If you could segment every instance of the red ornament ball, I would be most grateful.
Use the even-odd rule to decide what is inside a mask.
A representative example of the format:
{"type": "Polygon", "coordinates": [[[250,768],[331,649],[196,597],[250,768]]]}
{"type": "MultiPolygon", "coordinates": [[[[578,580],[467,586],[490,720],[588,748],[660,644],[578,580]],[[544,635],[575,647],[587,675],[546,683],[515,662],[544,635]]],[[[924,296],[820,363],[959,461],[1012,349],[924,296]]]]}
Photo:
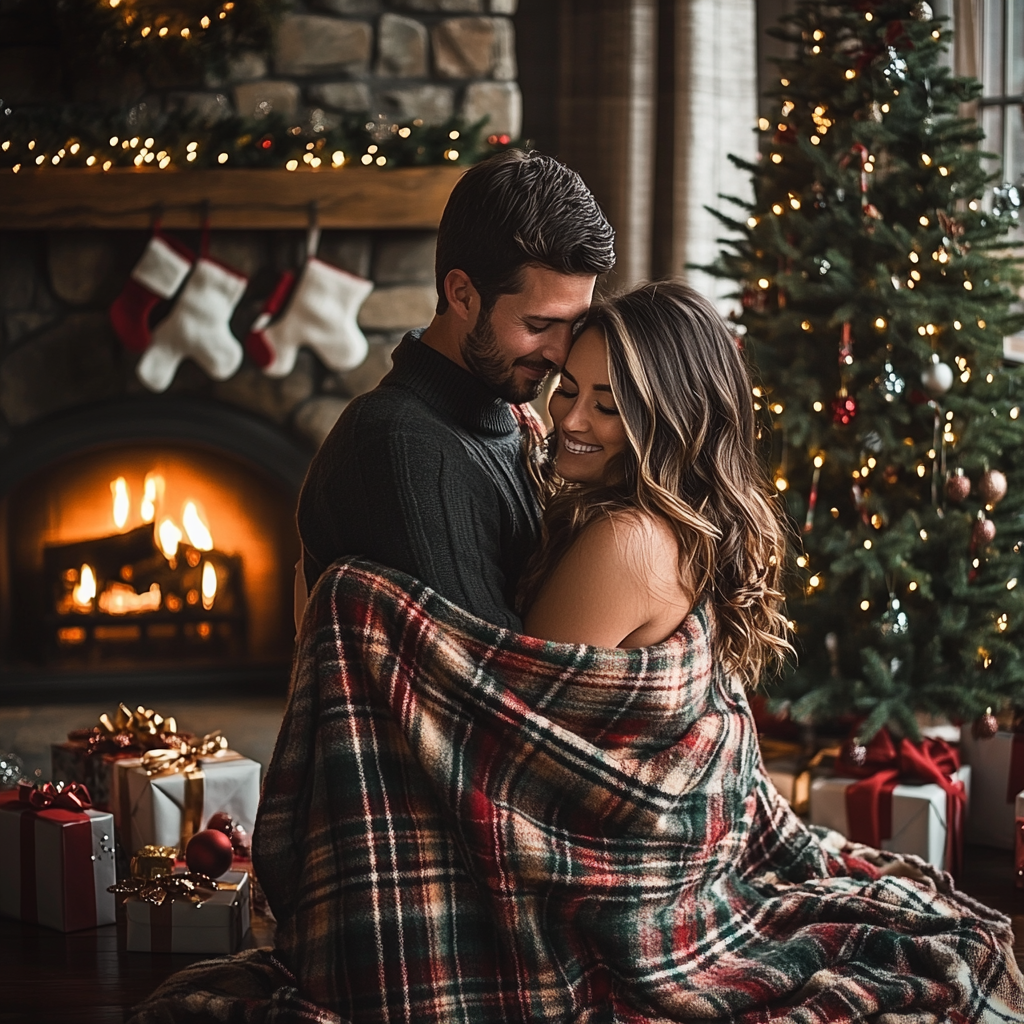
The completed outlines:
{"type": "Polygon", "coordinates": [[[996,525],[992,520],[985,518],[976,521],[973,530],[972,536],[976,545],[983,545],[990,544],[996,538],[996,525]]]}
{"type": "Polygon", "coordinates": [[[832,402],[833,416],[834,422],[841,425],[848,425],[856,415],[857,409],[857,405],[855,399],[851,396],[839,396],[832,402]]]}
{"type": "Polygon", "coordinates": [[[1008,488],[1006,476],[998,470],[988,470],[982,474],[979,483],[979,493],[986,504],[995,505],[1005,497],[1008,488]]]}
{"type": "Polygon", "coordinates": [[[964,474],[962,470],[958,470],[957,473],[949,478],[946,485],[946,492],[949,499],[955,503],[959,503],[963,501],[970,495],[971,489],[971,480],[964,474]]]}
{"type": "Polygon", "coordinates": [[[219,831],[229,835],[234,825],[233,819],[224,811],[214,813],[207,822],[207,829],[219,831]]]}
{"type": "Polygon", "coordinates": [[[233,858],[233,850],[230,838],[224,833],[211,828],[198,833],[189,841],[185,853],[186,864],[190,870],[216,878],[224,874],[231,866],[233,858]]]}
{"type": "Polygon", "coordinates": [[[974,721],[972,728],[972,733],[975,739],[990,739],[995,736],[999,728],[997,719],[991,712],[987,712],[974,721]]]}

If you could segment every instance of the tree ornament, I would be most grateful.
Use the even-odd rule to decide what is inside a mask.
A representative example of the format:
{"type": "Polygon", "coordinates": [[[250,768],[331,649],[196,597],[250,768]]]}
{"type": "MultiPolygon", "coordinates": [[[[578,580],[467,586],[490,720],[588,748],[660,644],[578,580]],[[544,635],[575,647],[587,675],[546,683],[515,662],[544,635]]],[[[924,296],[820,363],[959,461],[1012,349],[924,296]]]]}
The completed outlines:
{"type": "Polygon", "coordinates": [[[911,9],[911,17],[920,22],[928,22],[933,20],[933,10],[929,3],[924,0],[918,0],[911,9]]]}
{"type": "Polygon", "coordinates": [[[250,845],[248,835],[242,826],[235,822],[226,812],[216,812],[207,823],[208,829],[224,833],[230,839],[235,856],[248,857],[250,853],[250,845]]]}
{"type": "Polygon", "coordinates": [[[20,779],[24,777],[24,765],[15,753],[10,753],[0,755],[0,790],[16,787],[20,779]]]}
{"type": "Polygon", "coordinates": [[[979,547],[992,543],[996,536],[996,525],[992,520],[987,518],[983,512],[979,510],[978,517],[973,528],[972,535],[972,539],[975,545],[979,547]]]}
{"type": "Polygon", "coordinates": [[[983,740],[994,738],[999,728],[998,721],[992,713],[991,707],[989,707],[984,714],[978,717],[972,725],[972,734],[976,739],[983,740]]]}
{"type": "Polygon", "coordinates": [[[145,386],[155,392],[163,392],[169,387],[181,362],[190,357],[214,380],[225,380],[236,372],[243,358],[242,346],[230,331],[230,319],[247,286],[247,278],[203,256],[196,263],[170,314],[154,329],[151,344],[136,367],[137,375],[145,386]]]}
{"type": "Polygon", "coordinates": [[[866,763],[867,759],[867,749],[865,745],[861,744],[856,737],[850,743],[847,750],[847,759],[850,763],[859,768],[863,767],[866,763]]]}
{"type": "Polygon", "coordinates": [[[931,395],[936,397],[945,394],[953,386],[954,374],[950,366],[939,359],[937,353],[933,353],[931,362],[921,375],[921,383],[931,395]]]}
{"type": "Polygon", "coordinates": [[[1005,497],[1008,487],[1007,480],[1004,474],[997,470],[988,469],[984,472],[979,480],[978,488],[980,496],[987,505],[993,506],[1005,497]]]}
{"type": "Polygon", "coordinates": [[[190,870],[215,879],[224,874],[232,866],[233,852],[231,841],[224,832],[213,829],[207,829],[194,835],[187,845],[185,853],[186,864],[190,870]]]}
{"type": "Polygon", "coordinates": [[[883,371],[878,380],[879,387],[883,394],[885,401],[890,403],[894,401],[904,392],[906,385],[905,381],[895,370],[891,362],[887,360],[883,367],[883,371]]]}
{"type": "Polygon", "coordinates": [[[840,393],[833,401],[832,406],[834,423],[841,425],[847,425],[855,418],[857,411],[857,404],[854,398],[844,393],[840,393]]]}
{"type": "Polygon", "coordinates": [[[1011,183],[1006,183],[993,187],[993,203],[992,212],[994,216],[999,217],[1007,214],[1016,222],[1019,218],[1019,209],[1021,205],[1021,198],[1017,187],[1011,183]]]}
{"type": "Polygon", "coordinates": [[[959,503],[965,500],[971,494],[971,481],[961,468],[958,468],[956,472],[947,480],[946,487],[946,492],[948,499],[955,503],[959,503]]]}

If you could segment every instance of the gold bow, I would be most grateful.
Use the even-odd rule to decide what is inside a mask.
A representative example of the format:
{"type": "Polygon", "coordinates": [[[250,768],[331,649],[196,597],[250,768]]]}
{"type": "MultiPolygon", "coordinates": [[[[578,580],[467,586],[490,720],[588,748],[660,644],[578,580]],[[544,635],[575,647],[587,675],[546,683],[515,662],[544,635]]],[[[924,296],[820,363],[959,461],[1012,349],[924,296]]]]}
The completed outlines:
{"type": "Polygon", "coordinates": [[[166,901],[182,900],[200,905],[223,886],[208,876],[195,872],[180,874],[160,877],[152,880],[138,877],[126,880],[109,887],[107,891],[120,895],[137,895],[141,899],[155,906],[160,906],[166,901]]]}
{"type": "Polygon", "coordinates": [[[130,867],[133,877],[151,880],[164,876],[172,875],[177,851],[175,847],[146,845],[131,858],[130,867]]]}
{"type": "Polygon", "coordinates": [[[99,716],[100,727],[106,734],[113,736],[119,733],[128,733],[142,741],[165,734],[177,734],[177,729],[175,717],[164,718],[152,710],[139,705],[133,713],[124,703],[120,703],[112,718],[106,712],[99,716]]]}
{"type": "Polygon", "coordinates": [[[229,749],[229,742],[219,730],[206,735],[196,744],[182,738],[175,746],[164,749],[150,750],[142,757],[142,767],[149,776],[186,772],[197,769],[199,759],[203,757],[214,757],[229,749]]]}

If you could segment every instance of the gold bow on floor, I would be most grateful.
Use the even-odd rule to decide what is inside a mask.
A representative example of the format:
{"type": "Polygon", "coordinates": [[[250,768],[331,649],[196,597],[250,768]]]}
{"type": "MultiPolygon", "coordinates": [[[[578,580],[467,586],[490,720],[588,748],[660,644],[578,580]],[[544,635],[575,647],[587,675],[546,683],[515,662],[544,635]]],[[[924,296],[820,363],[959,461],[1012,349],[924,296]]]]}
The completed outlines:
{"type": "Polygon", "coordinates": [[[142,767],[149,776],[184,772],[197,768],[199,759],[203,757],[214,757],[229,749],[229,742],[219,730],[206,735],[195,744],[183,739],[165,749],[150,750],[143,756],[142,767]]]}

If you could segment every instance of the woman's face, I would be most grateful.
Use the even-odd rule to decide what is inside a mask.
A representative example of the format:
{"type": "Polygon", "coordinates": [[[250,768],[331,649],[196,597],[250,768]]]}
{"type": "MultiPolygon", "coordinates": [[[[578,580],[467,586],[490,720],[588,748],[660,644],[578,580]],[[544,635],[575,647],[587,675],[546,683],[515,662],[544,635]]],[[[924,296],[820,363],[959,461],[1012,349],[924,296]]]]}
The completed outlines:
{"type": "Polygon", "coordinates": [[[608,476],[611,461],[623,452],[628,442],[624,426],[612,396],[609,378],[607,345],[602,331],[597,328],[588,328],[573,344],[558,384],[549,400],[549,412],[553,420],[557,441],[554,457],[558,474],[568,482],[588,484],[606,484],[614,482],[608,476]]]}

